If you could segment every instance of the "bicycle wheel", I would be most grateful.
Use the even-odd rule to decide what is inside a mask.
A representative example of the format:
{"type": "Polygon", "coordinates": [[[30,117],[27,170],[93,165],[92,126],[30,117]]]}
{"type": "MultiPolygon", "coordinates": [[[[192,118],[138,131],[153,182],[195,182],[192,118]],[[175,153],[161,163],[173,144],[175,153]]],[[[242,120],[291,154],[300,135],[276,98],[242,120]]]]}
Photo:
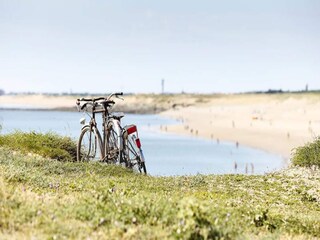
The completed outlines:
{"type": "Polygon", "coordinates": [[[105,145],[105,149],[106,159],[108,163],[120,163],[120,138],[119,127],[118,122],[114,120],[110,120],[109,122],[108,120],[106,131],[107,131],[105,145]]]}
{"type": "Polygon", "coordinates": [[[102,147],[102,143],[100,135],[93,127],[91,130],[90,126],[85,126],[82,130],[79,139],[77,147],[77,161],[84,161],[101,160],[103,155],[102,147]]]}
{"type": "Polygon", "coordinates": [[[124,156],[126,164],[127,167],[134,170],[134,171],[142,173],[147,174],[145,163],[141,158],[142,151],[138,147],[136,143],[136,139],[134,139],[133,135],[126,135],[128,136],[124,138],[124,148],[123,153],[124,151],[124,156]]]}

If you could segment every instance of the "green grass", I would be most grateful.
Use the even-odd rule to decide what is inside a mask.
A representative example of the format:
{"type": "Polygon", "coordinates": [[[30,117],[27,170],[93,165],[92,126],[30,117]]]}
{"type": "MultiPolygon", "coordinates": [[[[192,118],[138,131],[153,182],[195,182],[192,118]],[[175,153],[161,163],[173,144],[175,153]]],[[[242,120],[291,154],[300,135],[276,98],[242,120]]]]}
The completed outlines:
{"type": "Polygon", "coordinates": [[[312,142],[308,143],[304,146],[299,147],[295,149],[293,153],[292,160],[293,165],[305,167],[310,167],[315,166],[319,168],[320,166],[320,137],[318,137],[312,142]]]}
{"type": "Polygon", "coordinates": [[[4,135],[0,135],[0,146],[6,146],[12,149],[17,150],[26,154],[30,154],[31,153],[40,155],[44,157],[47,157],[61,161],[76,161],[76,143],[68,137],[63,137],[58,135],[54,133],[46,133],[46,134],[34,132],[27,133],[18,131],[10,134],[4,135]]]}
{"type": "MultiPolygon", "coordinates": [[[[167,177],[154,177],[137,174],[118,166],[95,163],[82,163],[67,161],[57,161],[38,155],[26,154],[27,150],[23,146],[23,153],[17,152],[18,144],[14,147],[0,146],[0,239],[181,239],[305,239],[320,238],[320,173],[307,168],[292,168],[276,173],[260,176],[232,175],[223,175],[167,177]]],[[[59,148],[61,137],[55,136],[53,148],[59,148]]]]}

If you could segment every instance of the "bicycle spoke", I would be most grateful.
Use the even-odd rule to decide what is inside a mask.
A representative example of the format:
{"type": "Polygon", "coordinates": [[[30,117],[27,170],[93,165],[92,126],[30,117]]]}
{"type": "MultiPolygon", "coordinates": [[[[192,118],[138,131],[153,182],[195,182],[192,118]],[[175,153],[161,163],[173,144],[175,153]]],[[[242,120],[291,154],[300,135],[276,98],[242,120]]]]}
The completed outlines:
{"type": "Polygon", "coordinates": [[[108,130],[106,142],[106,151],[107,159],[109,162],[116,163],[118,162],[118,160],[120,152],[118,141],[118,134],[114,129],[114,125],[113,121],[110,121],[107,128],[108,130]]]}
{"type": "Polygon", "coordinates": [[[126,140],[125,138],[125,146],[124,144],[126,158],[127,164],[128,167],[141,173],[141,172],[146,173],[144,164],[145,163],[141,162],[140,153],[140,151],[138,147],[134,138],[130,136],[128,136],[126,140]]]}
{"type": "Polygon", "coordinates": [[[98,160],[101,155],[100,151],[98,155],[98,143],[100,140],[97,136],[95,132],[88,127],[82,130],[78,145],[77,156],[78,161],[83,161],[98,160]]]}

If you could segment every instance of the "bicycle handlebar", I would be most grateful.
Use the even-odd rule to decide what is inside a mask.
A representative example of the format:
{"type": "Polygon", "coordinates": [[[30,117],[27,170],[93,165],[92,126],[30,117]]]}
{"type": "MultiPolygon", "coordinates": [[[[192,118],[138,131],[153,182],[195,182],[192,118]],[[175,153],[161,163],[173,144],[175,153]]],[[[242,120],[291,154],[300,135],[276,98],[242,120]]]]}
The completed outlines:
{"type": "Polygon", "coordinates": [[[104,98],[95,98],[97,99],[93,99],[93,101],[89,99],[84,99],[86,100],[81,99],[77,99],[76,105],[77,104],[79,110],[83,110],[88,104],[92,106],[96,106],[101,105],[105,107],[111,107],[109,106],[115,104],[115,102],[111,100],[104,100],[106,99],[104,98]],[[88,101],[81,106],[80,105],[80,101],[88,101]],[[105,101],[99,102],[95,102],[99,100],[103,100],[105,101]]]}
{"type": "Polygon", "coordinates": [[[114,96],[123,96],[123,92],[119,92],[117,93],[113,93],[111,94],[107,97],[90,98],[85,98],[77,99],[77,105],[80,101],[84,101],[91,102],[89,101],[95,102],[101,100],[105,100],[109,101],[110,98],[114,96]]]}
{"type": "Polygon", "coordinates": [[[91,102],[95,102],[101,100],[106,100],[106,98],[104,97],[97,97],[99,98],[94,98],[88,99],[90,98],[85,98],[77,99],[77,102],[84,101],[91,102]]]}
{"type": "Polygon", "coordinates": [[[123,96],[123,92],[117,92],[119,93],[114,93],[110,94],[107,98],[108,100],[112,98],[113,96],[120,97],[118,96],[123,96]]]}
{"type": "Polygon", "coordinates": [[[76,104],[78,107],[79,112],[81,110],[82,110],[89,104],[93,106],[99,101],[104,100],[104,101],[98,103],[102,104],[106,104],[107,107],[111,105],[115,104],[115,102],[111,100],[110,99],[114,96],[115,96],[121,99],[119,96],[123,96],[123,92],[116,92],[118,93],[113,93],[111,94],[107,97],[89,98],[85,98],[77,99],[76,104]],[[87,102],[81,106],[80,107],[80,102],[82,101],[87,102]]]}

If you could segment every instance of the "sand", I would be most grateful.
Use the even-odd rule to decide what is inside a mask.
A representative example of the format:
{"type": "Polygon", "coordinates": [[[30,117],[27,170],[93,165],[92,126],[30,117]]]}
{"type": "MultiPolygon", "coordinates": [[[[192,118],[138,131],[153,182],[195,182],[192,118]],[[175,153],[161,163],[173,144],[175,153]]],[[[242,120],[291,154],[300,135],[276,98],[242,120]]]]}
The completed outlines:
{"type": "MultiPolygon", "coordinates": [[[[320,94],[273,94],[215,95],[135,95],[125,96],[125,101],[118,100],[117,104],[132,112],[140,109],[143,113],[164,111],[160,115],[180,120],[180,124],[162,127],[162,129],[179,134],[196,136],[202,138],[210,139],[215,142],[226,141],[232,141],[236,145],[244,145],[264,150],[273,153],[281,155],[286,159],[290,158],[291,153],[293,149],[313,140],[320,132],[320,94]]],[[[0,107],[21,108],[21,107],[46,109],[65,108],[75,108],[75,103],[76,97],[70,96],[20,95],[16,96],[5,95],[0,97],[0,107]]]]}
{"type": "Polygon", "coordinates": [[[293,149],[313,140],[320,132],[320,94],[285,94],[281,95],[226,95],[221,97],[204,99],[205,103],[200,103],[194,106],[167,111],[161,114],[176,119],[183,123],[181,125],[169,126],[165,128],[171,132],[192,135],[210,139],[217,142],[225,140],[234,142],[235,145],[244,145],[260,149],[283,156],[285,159],[289,159],[293,149]]]}
{"type": "Polygon", "coordinates": [[[68,96],[50,96],[39,94],[35,95],[6,95],[0,96],[0,107],[3,108],[24,109],[24,108],[29,109],[27,108],[38,109],[47,109],[68,108],[72,108],[76,109],[76,97],[68,96]]]}

